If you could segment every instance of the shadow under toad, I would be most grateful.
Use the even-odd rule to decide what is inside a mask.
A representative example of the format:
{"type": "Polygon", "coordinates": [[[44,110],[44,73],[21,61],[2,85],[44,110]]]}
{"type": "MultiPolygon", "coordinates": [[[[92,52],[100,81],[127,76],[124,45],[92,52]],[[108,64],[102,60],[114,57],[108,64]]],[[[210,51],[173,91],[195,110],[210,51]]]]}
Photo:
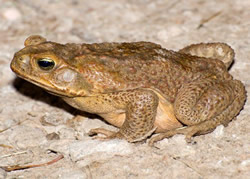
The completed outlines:
{"type": "Polygon", "coordinates": [[[13,87],[20,93],[32,99],[32,100],[36,100],[41,101],[55,107],[60,108],[76,116],[77,115],[79,115],[92,119],[98,118],[101,119],[103,119],[97,115],[93,114],[78,110],[72,107],[62,100],[60,97],[52,95],[47,92],[43,89],[37,86],[18,77],[13,81],[13,87]]]}

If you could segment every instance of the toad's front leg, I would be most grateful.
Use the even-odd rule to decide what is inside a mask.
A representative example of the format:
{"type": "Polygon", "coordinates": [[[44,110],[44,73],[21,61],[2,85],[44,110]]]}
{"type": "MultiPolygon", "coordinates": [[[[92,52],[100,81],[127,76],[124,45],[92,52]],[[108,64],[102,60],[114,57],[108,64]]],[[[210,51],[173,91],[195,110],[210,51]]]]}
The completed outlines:
{"type": "MultiPolygon", "coordinates": [[[[98,96],[100,101],[105,101],[106,104],[109,101],[111,103],[106,105],[110,105],[117,110],[125,110],[125,119],[118,132],[113,132],[102,128],[92,129],[90,132],[91,135],[100,133],[106,135],[105,139],[119,138],[123,138],[130,142],[135,142],[140,141],[144,139],[153,133],[155,129],[154,127],[154,123],[156,115],[158,103],[159,100],[157,95],[153,92],[149,90],[143,89],[137,89],[133,90],[119,92],[117,92],[106,94],[101,95],[103,96],[98,96]]],[[[100,114],[101,116],[105,116],[105,114],[100,114]]],[[[110,121],[110,118],[105,120],[110,121]]]]}

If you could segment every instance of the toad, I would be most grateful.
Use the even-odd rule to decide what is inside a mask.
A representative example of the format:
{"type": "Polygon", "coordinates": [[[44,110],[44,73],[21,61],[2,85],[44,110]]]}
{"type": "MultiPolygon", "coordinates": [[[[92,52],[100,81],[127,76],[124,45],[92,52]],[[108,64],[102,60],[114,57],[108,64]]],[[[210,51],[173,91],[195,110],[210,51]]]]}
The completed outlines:
{"type": "Polygon", "coordinates": [[[203,134],[213,131],[218,125],[225,124],[234,119],[243,107],[246,99],[246,92],[243,84],[238,80],[233,79],[228,70],[234,58],[234,51],[229,45],[222,43],[205,43],[190,45],[178,51],[167,50],[154,43],[146,42],[77,44],[72,43],[62,44],[48,41],[43,37],[34,34],[25,40],[25,47],[16,53],[11,63],[11,69],[20,77],[43,88],[49,92],[60,97],[70,105],[80,110],[99,115],[109,123],[119,128],[117,132],[102,128],[92,129],[89,134],[102,134],[105,139],[121,138],[131,142],[143,141],[154,133],[160,133],[149,140],[150,145],[164,138],[168,138],[176,134],[185,134],[187,142],[191,141],[192,136],[203,134]]]}

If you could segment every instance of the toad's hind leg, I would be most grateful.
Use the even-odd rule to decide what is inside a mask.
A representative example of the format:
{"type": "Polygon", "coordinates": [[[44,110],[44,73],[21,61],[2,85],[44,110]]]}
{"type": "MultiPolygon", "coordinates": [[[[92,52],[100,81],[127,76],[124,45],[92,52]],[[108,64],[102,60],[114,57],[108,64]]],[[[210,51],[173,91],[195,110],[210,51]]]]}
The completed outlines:
{"type": "Polygon", "coordinates": [[[204,134],[213,131],[218,125],[222,124],[226,124],[236,116],[242,108],[244,104],[246,97],[246,93],[245,89],[243,85],[240,81],[236,80],[232,80],[224,82],[217,81],[212,79],[209,79],[205,81],[200,81],[193,83],[188,84],[181,88],[178,94],[174,106],[177,119],[188,126],[181,128],[168,131],[157,136],[151,139],[149,143],[151,146],[155,142],[167,137],[167,138],[172,136],[176,134],[182,134],[186,135],[187,142],[191,142],[191,137],[195,135],[204,134]]]}
{"type": "Polygon", "coordinates": [[[203,57],[208,58],[218,59],[222,61],[225,64],[226,68],[230,68],[229,67],[232,63],[234,59],[235,54],[233,49],[228,45],[224,43],[202,43],[198,44],[194,44],[186,47],[178,51],[181,53],[189,54],[195,56],[203,57]]]}

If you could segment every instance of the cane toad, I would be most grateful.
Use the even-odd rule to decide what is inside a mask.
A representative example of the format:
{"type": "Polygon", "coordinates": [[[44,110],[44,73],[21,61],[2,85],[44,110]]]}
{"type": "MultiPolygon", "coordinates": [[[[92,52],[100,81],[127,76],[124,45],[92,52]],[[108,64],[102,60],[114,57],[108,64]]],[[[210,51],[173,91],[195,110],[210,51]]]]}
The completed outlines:
{"type": "Polygon", "coordinates": [[[148,42],[116,43],[72,44],[61,44],[49,41],[40,36],[35,35],[27,38],[25,42],[25,47],[16,53],[11,63],[11,69],[20,77],[43,88],[53,94],[59,96],[69,104],[78,109],[99,115],[111,124],[120,128],[118,132],[110,131],[102,128],[92,129],[89,134],[104,134],[106,139],[123,138],[130,142],[140,141],[148,137],[153,133],[161,133],[150,140],[151,144],[166,137],[170,137],[176,134],[185,134],[188,142],[195,135],[208,133],[221,124],[226,124],[236,116],[243,107],[246,97],[246,92],[242,83],[231,76],[227,70],[233,61],[234,52],[231,47],[223,43],[204,43],[187,46],[179,51],[167,50],[156,44],[148,42]]]}

